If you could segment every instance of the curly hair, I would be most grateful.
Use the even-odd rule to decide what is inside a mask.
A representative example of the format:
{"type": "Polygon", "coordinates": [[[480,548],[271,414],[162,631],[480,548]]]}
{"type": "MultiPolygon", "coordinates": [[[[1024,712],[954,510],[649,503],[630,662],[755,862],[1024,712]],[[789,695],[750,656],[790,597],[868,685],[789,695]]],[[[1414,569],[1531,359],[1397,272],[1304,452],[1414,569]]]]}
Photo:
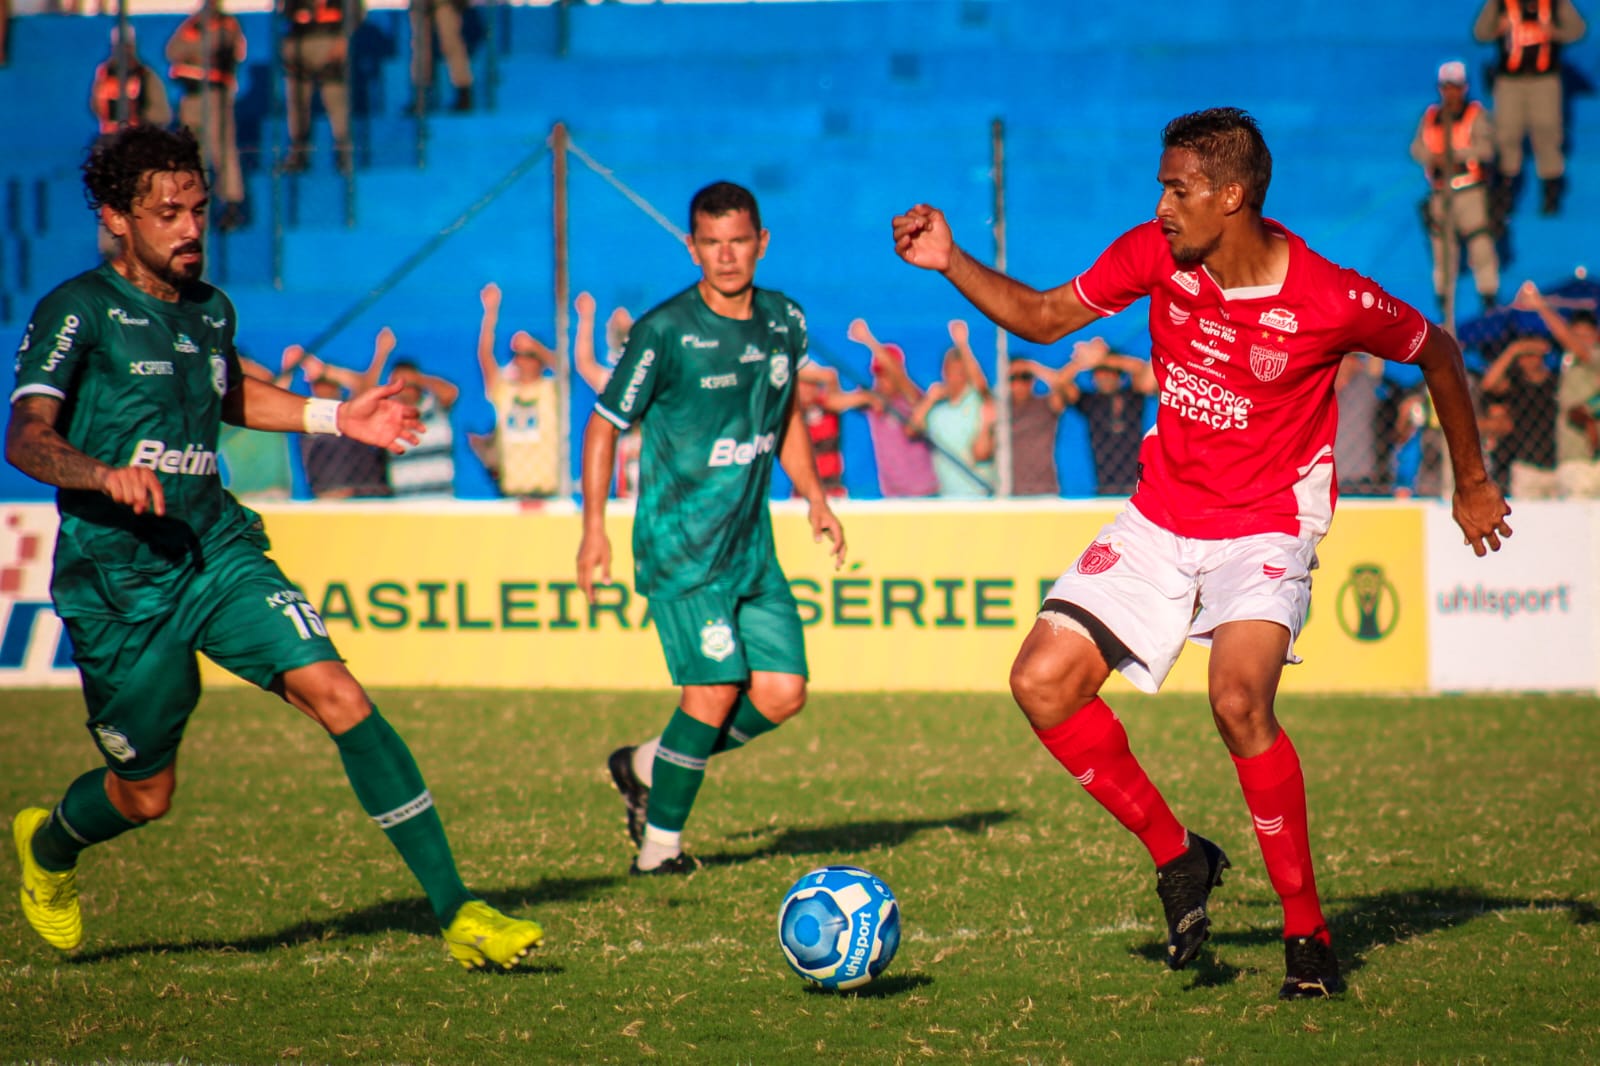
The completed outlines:
{"type": "Polygon", "coordinates": [[[1198,157],[1201,171],[1215,186],[1237,182],[1245,188],[1246,203],[1259,212],[1263,208],[1272,172],[1272,159],[1260,129],[1253,117],[1239,108],[1220,107],[1187,114],[1174,119],[1162,131],[1163,148],[1192,150],[1198,157]]]}
{"type": "Polygon", "coordinates": [[[104,206],[122,214],[131,214],[134,203],[149,191],[154,174],[158,172],[196,172],[204,184],[206,180],[197,139],[186,129],[168,130],[142,125],[125,127],[95,141],[82,165],[85,197],[90,208],[97,211],[104,206]]]}

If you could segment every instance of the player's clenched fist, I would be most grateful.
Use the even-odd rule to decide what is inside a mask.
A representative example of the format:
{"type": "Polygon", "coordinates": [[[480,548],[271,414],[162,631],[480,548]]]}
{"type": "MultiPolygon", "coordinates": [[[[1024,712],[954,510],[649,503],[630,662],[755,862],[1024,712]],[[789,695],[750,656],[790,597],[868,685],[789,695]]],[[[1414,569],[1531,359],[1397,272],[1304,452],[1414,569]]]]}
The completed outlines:
{"type": "Polygon", "coordinates": [[[926,204],[919,204],[893,219],[893,232],[897,254],[913,265],[927,269],[943,271],[950,267],[954,250],[953,236],[942,212],[926,204]]]}
{"type": "Polygon", "coordinates": [[[148,511],[156,515],[165,515],[164,493],[159,479],[152,469],[142,466],[107,467],[102,479],[101,491],[119,504],[130,507],[135,514],[143,514],[148,511]]]}

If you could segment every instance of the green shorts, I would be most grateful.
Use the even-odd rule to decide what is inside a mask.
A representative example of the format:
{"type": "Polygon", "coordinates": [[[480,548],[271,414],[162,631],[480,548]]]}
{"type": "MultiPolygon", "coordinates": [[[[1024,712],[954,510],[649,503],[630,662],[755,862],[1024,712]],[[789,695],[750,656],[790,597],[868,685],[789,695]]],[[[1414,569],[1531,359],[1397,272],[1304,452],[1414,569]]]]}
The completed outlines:
{"type": "Polygon", "coordinates": [[[743,596],[713,587],[681,597],[650,599],[650,614],[658,633],[674,685],[743,684],[754,670],[808,676],[803,633],[796,602],[777,559],[771,561],[755,590],[743,596]]]}
{"type": "Polygon", "coordinates": [[[339,657],[316,610],[267,555],[265,537],[246,536],[221,547],[183,588],[169,614],[132,623],[92,616],[64,619],[82,680],[89,717],[87,725],[111,770],[119,776],[134,781],[152,776],[172,763],[201,689],[196,652],[202,652],[223,668],[264,689],[285,671],[339,657]]]}

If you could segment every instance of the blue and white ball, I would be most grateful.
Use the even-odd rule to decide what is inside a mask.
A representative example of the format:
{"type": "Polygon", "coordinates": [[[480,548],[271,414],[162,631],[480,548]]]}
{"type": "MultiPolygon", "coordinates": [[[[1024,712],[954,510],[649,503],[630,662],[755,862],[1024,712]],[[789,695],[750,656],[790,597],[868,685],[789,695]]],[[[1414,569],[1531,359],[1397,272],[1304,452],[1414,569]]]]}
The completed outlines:
{"type": "Polygon", "coordinates": [[[889,887],[869,872],[854,866],[836,865],[814,870],[801,877],[784,897],[778,913],[779,942],[791,968],[801,976],[827,989],[850,990],[864,985],[884,972],[897,951],[900,939],[899,906],[889,887]]]}

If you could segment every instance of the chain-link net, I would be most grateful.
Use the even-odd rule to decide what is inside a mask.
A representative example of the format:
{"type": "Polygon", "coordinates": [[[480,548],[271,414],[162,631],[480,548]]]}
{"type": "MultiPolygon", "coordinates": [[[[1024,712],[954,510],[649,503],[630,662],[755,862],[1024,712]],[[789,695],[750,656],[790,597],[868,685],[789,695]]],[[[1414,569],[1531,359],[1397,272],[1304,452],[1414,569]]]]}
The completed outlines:
{"type": "Polygon", "coordinates": [[[1524,283],[1512,304],[1463,324],[1460,333],[1478,402],[1479,422],[1489,472],[1512,497],[1526,499],[1600,497],[1600,430],[1595,419],[1600,410],[1600,350],[1596,346],[1595,314],[1600,302],[1600,285],[1581,274],[1542,288],[1524,283]]]}

